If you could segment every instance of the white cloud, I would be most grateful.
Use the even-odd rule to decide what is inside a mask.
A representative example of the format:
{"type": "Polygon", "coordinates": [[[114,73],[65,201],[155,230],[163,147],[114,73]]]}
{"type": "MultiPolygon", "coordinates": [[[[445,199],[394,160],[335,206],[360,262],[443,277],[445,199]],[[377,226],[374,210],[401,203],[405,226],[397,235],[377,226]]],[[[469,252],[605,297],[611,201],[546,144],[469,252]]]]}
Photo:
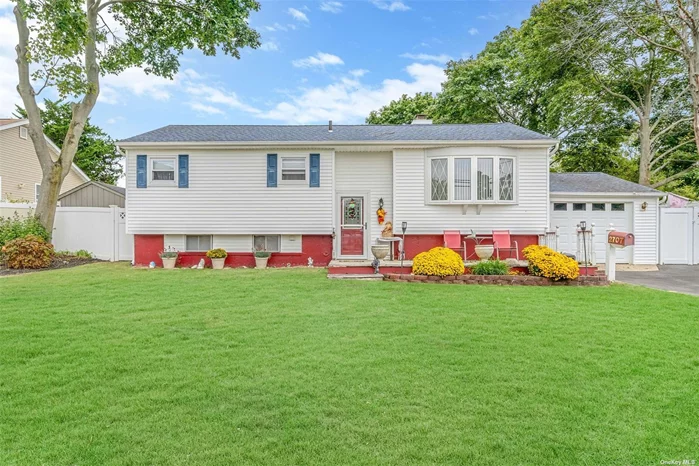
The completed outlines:
{"type": "Polygon", "coordinates": [[[468,31],[469,35],[475,36],[475,35],[479,34],[479,33],[478,29],[474,28],[470,28],[468,31]]]}
{"type": "Polygon", "coordinates": [[[107,119],[106,122],[107,124],[112,125],[124,120],[125,120],[125,118],[121,116],[118,116],[107,119]]]}
{"type": "MultiPolygon", "coordinates": [[[[224,105],[230,108],[241,110],[250,113],[260,113],[260,110],[241,102],[237,95],[233,92],[226,91],[222,89],[199,83],[194,83],[186,87],[186,92],[191,95],[199,98],[198,108],[194,108],[191,102],[190,107],[196,110],[203,111],[205,106],[201,102],[202,100],[210,104],[224,105]]],[[[224,113],[217,108],[218,112],[209,111],[209,113],[224,113]]],[[[211,109],[216,107],[207,106],[211,109]]]]}
{"type": "Polygon", "coordinates": [[[309,22],[309,20],[306,14],[299,10],[294,8],[290,8],[287,10],[288,14],[292,16],[295,20],[307,23],[309,22]]]}
{"type": "Polygon", "coordinates": [[[350,75],[356,78],[359,78],[363,76],[369,72],[368,70],[362,69],[354,69],[349,72],[350,75]]]}
{"type": "Polygon", "coordinates": [[[305,67],[323,67],[327,65],[334,66],[339,65],[343,65],[344,61],[339,57],[335,55],[321,52],[318,52],[315,56],[311,56],[303,59],[294,60],[292,63],[294,67],[304,68],[305,67]]]}
{"type": "Polygon", "coordinates": [[[477,17],[478,19],[485,20],[491,20],[489,19],[497,20],[501,17],[500,16],[493,13],[489,13],[486,15],[481,15],[477,17]]]}
{"type": "Polygon", "coordinates": [[[218,108],[208,105],[202,104],[198,102],[189,102],[188,104],[191,109],[199,113],[209,114],[213,115],[218,114],[222,115],[224,112],[218,108]]]}
{"type": "Polygon", "coordinates": [[[279,50],[279,46],[277,42],[273,39],[268,41],[262,43],[262,44],[259,49],[263,51],[273,52],[279,50]]]}
{"type": "Polygon", "coordinates": [[[415,60],[424,61],[431,61],[439,63],[445,63],[453,59],[451,56],[444,54],[436,55],[421,53],[417,54],[407,53],[403,53],[401,57],[415,60]]]}
{"type": "Polygon", "coordinates": [[[405,4],[401,1],[396,1],[374,0],[370,0],[374,5],[380,9],[385,10],[390,12],[401,11],[405,11],[410,10],[410,7],[405,4]]]}
{"type": "Polygon", "coordinates": [[[176,76],[173,80],[151,74],[147,74],[140,68],[133,67],[127,69],[118,75],[106,75],[101,80],[101,91],[99,99],[101,102],[112,104],[121,103],[124,91],[127,91],[134,95],[148,97],[156,100],[163,101],[170,99],[171,95],[171,90],[177,86],[180,79],[187,77],[192,78],[192,72],[198,76],[194,70],[185,70],[176,76]]]}
{"type": "Polygon", "coordinates": [[[343,4],[338,1],[323,1],[320,5],[321,12],[322,11],[336,14],[341,12],[343,8],[343,4]]]}
{"type": "Polygon", "coordinates": [[[0,0],[0,9],[9,8],[9,7],[14,5],[14,2],[13,2],[9,0],[0,0]]]}
{"type": "Polygon", "coordinates": [[[348,122],[360,122],[373,110],[398,98],[403,94],[413,95],[418,92],[438,92],[444,79],[443,69],[438,65],[414,63],[405,69],[410,78],[409,80],[387,79],[377,86],[369,86],[362,83],[355,77],[346,77],[324,87],[312,88],[300,88],[297,94],[290,97],[288,101],[280,102],[274,108],[256,116],[261,118],[289,123],[302,124],[323,122],[329,120],[348,122]]]}

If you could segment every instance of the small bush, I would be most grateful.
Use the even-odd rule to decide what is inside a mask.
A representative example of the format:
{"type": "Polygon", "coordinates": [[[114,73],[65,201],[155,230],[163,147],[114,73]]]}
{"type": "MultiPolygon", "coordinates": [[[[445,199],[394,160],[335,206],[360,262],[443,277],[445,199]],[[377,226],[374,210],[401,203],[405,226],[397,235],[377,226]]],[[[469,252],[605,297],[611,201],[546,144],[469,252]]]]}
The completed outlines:
{"type": "Polygon", "coordinates": [[[206,256],[211,259],[223,259],[227,257],[227,253],[225,249],[221,248],[215,248],[217,249],[212,249],[207,252],[206,256]]]}
{"type": "Polygon", "coordinates": [[[465,269],[463,260],[461,256],[453,250],[442,247],[437,247],[425,252],[418,254],[413,260],[412,274],[421,275],[437,276],[441,277],[462,275],[465,269]]]}
{"type": "Polygon", "coordinates": [[[505,261],[495,260],[487,260],[485,261],[481,261],[475,264],[470,267],[472,274],[477,275],[507,275],[509,271],[509,265],[505,261]]]}
{"type": "Polygon", "coordinates": [[[77,251],[76,251],[74,255],[79,258],[92,259],[93,257],[92,253],[86,250],[82,249],[77,251]]]}
{"type": "Polygon", "coordinates": [[[15,239],[9,242],[2,247],[2,252],[8,268],[15,269],[32,269],[45,268],[50,266],[54,253],[53,246],[45,241],[44,239],[35,235],[27,235],[27,237],[15,239]]]}
{"type": "Polygon", "coordinates": [[[21,217],[15,212],[14,216],[4,218],[0,216],[0,248],[13,240],[25,237],[28,235],[33,235],[43,239],[47,243],[49,240],[49,235],[47,231],[35,216],[31,215],[25,217],[21,217]]]}
{"type": "Polygon", "coordinates": [[[579,277],[579,267],[577,261],[553,250],[545,246],[531,245],[523,249],[523,254],[529,263],[529,272],[533,275],[549,278],[556,281],[561,280],[571,280],[579,277]]]}

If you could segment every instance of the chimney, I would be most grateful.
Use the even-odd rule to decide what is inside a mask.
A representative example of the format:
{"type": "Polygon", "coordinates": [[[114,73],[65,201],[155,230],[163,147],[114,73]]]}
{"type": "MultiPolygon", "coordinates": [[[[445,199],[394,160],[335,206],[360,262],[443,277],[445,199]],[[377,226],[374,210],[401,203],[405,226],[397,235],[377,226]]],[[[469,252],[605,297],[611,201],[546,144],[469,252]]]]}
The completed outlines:
{"type": "Polygon", "coordinates": [[[432,124],[432,120],[428,118],[429,117],[425,114],[419,114],[415,115],[414,119],[411,124],[416,125],[421,125],[432,124]]]}
{"type": "Polygon", "coordinates": [[[328,125],[328,130],[329,132],[333,132],[333,125],[332,120],[329,120],[328,125]]]}

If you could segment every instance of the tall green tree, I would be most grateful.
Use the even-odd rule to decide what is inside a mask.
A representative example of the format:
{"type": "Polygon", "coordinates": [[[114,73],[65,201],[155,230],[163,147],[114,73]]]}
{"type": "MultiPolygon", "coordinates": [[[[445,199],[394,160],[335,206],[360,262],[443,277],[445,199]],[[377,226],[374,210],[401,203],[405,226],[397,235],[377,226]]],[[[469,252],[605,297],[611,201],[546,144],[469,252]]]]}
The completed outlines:
{"type": "Polygon", "coordinates": [[[16,3],[13,10],[19,38],[16,48],[19,83],[17,88],[29,121],[28,129],[43,172],[42,187],[35,213],[48,231],[52,231],[58,194],[78,150],[87,120],[99,97],[101,76],[108,74],[118,74],[131,67],[142,67],[145,72],[173,79],[179,68],[179,58],[185,50],[197,48],[207,55],[215,55],[217,51],[239,58],[241,47],[259,47],[259,34],[249,26],[249,13],[260,8],[256,0],[11,0],[16,3]],[[36,97],[46,88],[55,88],[60,97],[71,100],[72,113],[58,159],[53,161],[44,137],[44,123],[36,97]],[[122,33],[116,34],[105,19],[109,14],[122,33]]]}
{"type": "Polygon", "coordinates": [[[402,95],[400,99],[392,101],[378,110],[372,111],[366,119],[366,124],[406,124],[411,123],[416,115],[423,114],[431,118],[433,116],[436,99],[432,93],[418,93],[411,97],[405,94],[402,95]]]}
{"type": "MultiPolygon", "coordinates": [[[[93,180],[100,181],[111,184],[115,184],[123,172],[121,161],[122,157],[111,137],[98,126],[92,124],[87,117],[74,159],[74,163],[93,180]]],[[[45,109],[40,109],[45,134],[60,147],[64,140],[69,128],[72,117],[72,105],[66,102],[44,99],[45,109]]],[[[27,113],[22,107],[16,106],[15,115],[20,118],[27,118],[27,113]]]]}

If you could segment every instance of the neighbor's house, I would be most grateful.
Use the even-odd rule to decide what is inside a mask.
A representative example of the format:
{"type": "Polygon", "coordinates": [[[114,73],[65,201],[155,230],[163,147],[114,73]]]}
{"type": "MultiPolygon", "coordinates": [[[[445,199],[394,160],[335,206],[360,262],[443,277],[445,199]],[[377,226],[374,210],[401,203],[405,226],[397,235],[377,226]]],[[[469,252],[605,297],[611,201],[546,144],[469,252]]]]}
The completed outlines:
{"type": "MultiPolygon", "coordinates": [[[[575,253],[574,227],[581,220],[596,221],[602,231],[610,221],[622,221],[619,227],[638,232],[637,246],[620,256],[628,262],[657,264],[657,206],[659,193],[632,183],[607,187],[598,175],[585,175],[603,183],[592,185],[584,178],[549,176],[550,150],[558,141],[512,124],[435,125],[423,120],[410,125],[390,126],[355,125],[351,126],[168,126],[121,141],[119,145],[126,152],[126,188],[127,232],[135,235],[135,264],[159,263],[158,252],[169,247],[182,251],[182,264],[196,263],[207,249],[220,247],[229,251],[228,265],[253,265],[252,249],[260,246],[273,252],[270,265],[306,265],[310,257],[315,265],[327,265],[331,259],[371,259],[370,247],[383,230],[375,214],[381,200],[398,236],[403,222],[407,222],[405,245],[407,259],[443,243],[443,230],[460,230],[465,237],[472,231],[487,238],[494,228],[509,230],[521,249],[537,242],[545,230],[560,227],[560,249],[575,253]]],[[[472,254],[473,242],[469,241],[467,254],[472,254]]]]}
{"type": "MultiPolygon", "coordinates": [[[[0,119],[0,201],[36,203],[41,187],[42,177],[42,171],[32,142],[28,135],[28,121],[24,119],[0,119]]],[[[89,180],[85,173],[74,164],[64,181],[61,192],[68,191],[89,180]]],[[[58,157],[60,150],[52,141],[46,138],[53,156],[58,157]]]]}

